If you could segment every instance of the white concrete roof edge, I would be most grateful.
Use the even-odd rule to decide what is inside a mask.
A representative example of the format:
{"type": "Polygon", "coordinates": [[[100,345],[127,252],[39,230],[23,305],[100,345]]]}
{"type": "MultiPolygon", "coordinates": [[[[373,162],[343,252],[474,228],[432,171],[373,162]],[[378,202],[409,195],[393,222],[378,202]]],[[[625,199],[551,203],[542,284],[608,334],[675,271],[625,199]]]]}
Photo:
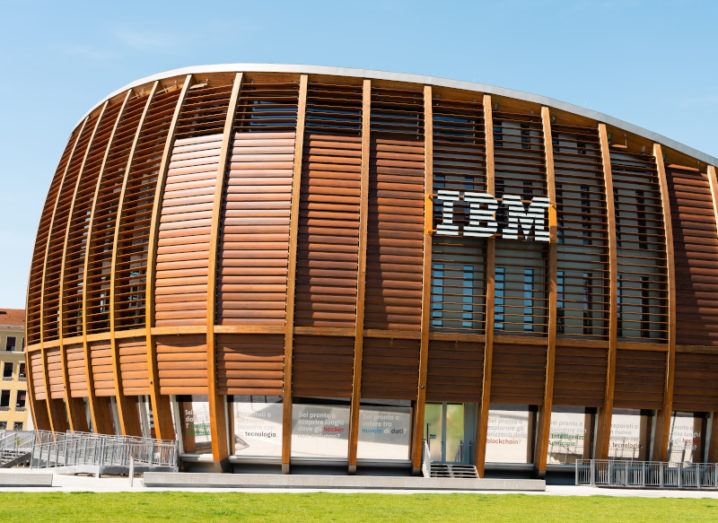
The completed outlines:
{"type": "Polygon", "coordinates": [[[113,92],[92,107],[80,120],[77,125],[88,115],[108,99],[131,88],[136,87],[158,80],[190,74],[233,72],[266,72],[316,74],[388,80],[453,88],[503,96],[532,102],[568,112],[602,122],[648,139],[712,165],[718,166],[718,158],[654,132],[606,114],[549,97],[487,84],[455,80],[438,77],[406,73],[399,73],[342,67],[290,64],[238,63],[191,66],[165,71],[136,80],[113,92]]]}

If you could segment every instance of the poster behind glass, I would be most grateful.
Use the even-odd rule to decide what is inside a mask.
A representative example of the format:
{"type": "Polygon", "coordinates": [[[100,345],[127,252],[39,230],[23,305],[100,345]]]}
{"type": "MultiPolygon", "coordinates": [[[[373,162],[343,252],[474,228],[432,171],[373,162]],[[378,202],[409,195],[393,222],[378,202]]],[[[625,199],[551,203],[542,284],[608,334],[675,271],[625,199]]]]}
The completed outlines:
{"type": "Polygon", "coordinates": [[[236,401],[232,403],[234,423],[233,429],[234,443],[233,441],[234,454],[240,456],[267,457],[281,457],[282,437],[282,404],[280,399],[273,400],[269,397],[262,397],[262,401],[236,401]]]}
{"type": "Polygon", "coordinates": [[[529,410],[504,410],[492,409],[489,413],[486,452],[486,462],[505,463],[527,463],[529,459],[529,410]]]}

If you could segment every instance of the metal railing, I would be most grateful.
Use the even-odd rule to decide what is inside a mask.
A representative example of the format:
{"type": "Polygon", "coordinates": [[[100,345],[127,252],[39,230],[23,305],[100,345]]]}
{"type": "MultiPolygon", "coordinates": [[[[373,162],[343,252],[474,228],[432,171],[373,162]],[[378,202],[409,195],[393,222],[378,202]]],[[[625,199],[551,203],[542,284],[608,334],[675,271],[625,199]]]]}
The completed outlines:
{"type": "Polygon", "coordinates": [[[115,469],[121,471],[129,470],[131,461],[138,468],[158,468],[177,470],[177,447],[175,442],[135,437],[107,435],[78,432],[61,433],[45,431],[36,431],[32,447],[29,465],[32,468],[76,468],[92,469],[99,473],[107,469],[115,469]]]}
{"type": "Polygon", "coordinates": [[[2,431],[0,434],[0,451],[31,451],[33,443],[35,439],[35,435],[34,431],[2,431]]]}
{"type": "Polygon", "coordinates": [[[575,484],[605,487],[639,488],[718,489],[718,463],[676,463],[647,461],[578,459],[575,465],[575,484]]]}
{"type": "Polygon", "coordinates": [[[422,476],[427,478],[431,476],[431,460],[430,447],[427,439],[425,438],[423,448],[422,471],[422,476]]]}

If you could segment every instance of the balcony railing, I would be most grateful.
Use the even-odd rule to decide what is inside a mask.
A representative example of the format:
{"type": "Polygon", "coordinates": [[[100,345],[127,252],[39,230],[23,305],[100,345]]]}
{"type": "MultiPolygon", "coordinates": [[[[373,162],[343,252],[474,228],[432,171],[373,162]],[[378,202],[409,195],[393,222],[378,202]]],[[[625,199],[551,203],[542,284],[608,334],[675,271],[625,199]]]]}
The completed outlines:
{"type": "Polygon", "coordinates": [[[718,463],[676,463],[647,461],[578,459],[575,465],[575,484],[602,487],[642,488],[701,489],[718,489],[718,463]]]}

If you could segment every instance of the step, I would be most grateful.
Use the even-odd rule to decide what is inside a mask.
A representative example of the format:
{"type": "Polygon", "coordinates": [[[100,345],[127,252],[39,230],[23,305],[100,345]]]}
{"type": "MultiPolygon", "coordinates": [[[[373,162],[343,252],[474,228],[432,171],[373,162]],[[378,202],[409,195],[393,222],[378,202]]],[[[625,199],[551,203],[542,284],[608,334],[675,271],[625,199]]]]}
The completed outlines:
{"type": "Polygon", "coordinates": [[[456,478],[477,479],[478,475],[474,465],[437,463],[432,463],[430,469],[430,477],[456,478]]]}

